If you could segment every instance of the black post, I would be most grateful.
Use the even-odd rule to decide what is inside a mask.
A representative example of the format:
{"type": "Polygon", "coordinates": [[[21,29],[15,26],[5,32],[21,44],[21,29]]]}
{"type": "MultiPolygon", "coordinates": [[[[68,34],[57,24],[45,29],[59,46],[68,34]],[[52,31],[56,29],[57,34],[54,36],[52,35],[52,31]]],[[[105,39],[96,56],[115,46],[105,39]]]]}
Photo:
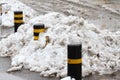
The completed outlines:
{"type": "Polygon", "coordinates": [[[76,79],[77,80],[82,80],[82,45],[80,44],[77,44],[73,45],[68,45],[68,76],[72,76],[71,77],[76,79]]]}
{"type": "Polygon", "coordinates": [[[14,11],[14,32],[17,32],[18,27],[22,24],[23,24],[23,12],[21,11],[14,11]]]}
{"type": "Polygon", "coordinates": [[[33,30],[34,34],[34,40],[38,40],[39,38],[39,33],[44,32],[45,31],[44,26],[44,24],[40,24],[38,25],[34,25],[34,32],[33,30]]]}

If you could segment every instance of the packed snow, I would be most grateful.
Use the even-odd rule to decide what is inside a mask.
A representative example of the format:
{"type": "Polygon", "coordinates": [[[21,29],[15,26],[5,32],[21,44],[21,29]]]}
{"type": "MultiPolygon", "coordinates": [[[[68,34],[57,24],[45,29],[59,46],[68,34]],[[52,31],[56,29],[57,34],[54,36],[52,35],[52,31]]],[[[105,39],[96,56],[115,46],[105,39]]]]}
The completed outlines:
{"type": "MultiPolygon", "coordinates": [[[[120,48],[119,50],[120,44],[120,32],[110,32],[107,30],[102,30],[98,27],[93,24],[89,23],[85,20],[84,19],[77,16],[66,16],[62,14],[56,12],[52,12],[44,15],[41,15],[31,19],[29,21],[27,20],[25,24],[20,26],[17,32],[0,41],[0,56],[4,57],[9,56],[10,56],[12,61],[11,64],[11,68],[7,71],[10,71],[19,70],[23,68],[28,69],[31,71],[39,72],[40,74],[41,75],[46,76],[50,76],[63,77],[67,76],[67,45],[70,44],[78,43],[82,43],[82,56],[83,60],[82,69],[82,75],[83,77],[90,74],[96,74],[94,73],[105,74],[110,74],[116,71],[120,70],[120,48]],[[34,42],[33,37],[33,25],[36,24],[45,24],[45,32],[39,34],[39,40],[34,42]]],[[[70,80],[70,76],[66,78],[62,80],[70,80]]],[[[14,6],[9,6],[13,9],[14,6]]],[[[11,14],[12,10],[10,10],[11,14]]],[[[12,0],[11,3],[10,5],[12,4],[12,0]]],[[[9,2],[9,0],[8,1],[5,2],[9,2]]]]}

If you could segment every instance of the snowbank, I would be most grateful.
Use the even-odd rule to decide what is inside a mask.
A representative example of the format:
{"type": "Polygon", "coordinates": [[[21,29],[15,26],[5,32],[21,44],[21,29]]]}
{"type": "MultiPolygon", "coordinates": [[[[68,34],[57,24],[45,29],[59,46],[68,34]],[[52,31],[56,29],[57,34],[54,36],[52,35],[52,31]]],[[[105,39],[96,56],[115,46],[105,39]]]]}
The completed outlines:
{"type": "Polygon", "coordinates": [[[67,44],[78,43],[82,43],[83,47],[82,53],[83,55],[83,67],[82,65],[83,71],[83,76],[85,76],[91,74],[99,73],[100,74],[109,74],[115,71],[120,70],[120,48],[119,50],[120,44],[120,32],[117,32],[113,33],[106,30],[100,30],[99,28],[92,24],[90,24],[86,21],[85,20],[75,16],[67,16],[57,13],[48,13],[50,14],[42,15],[32,19],[28,22],[29,24],[22,25],[18,30],[18,32],[9,36],[9,37],[0,41],[0,51],[0,55],[3,56],[11,56],[12,60],[11,64],[12,68],[8,71],[10,71],[23,68],[23,67],[32,71],[40,72],[40,75],[47,76],[58,76],[56,77],[63,76],[61,77],[66,76],[67,72],[67,44]],[[44,23],[47,29],[45,33],[41,33],[39,37],[39,41],[34,41],[33,38],[33,24],[37,24],[38,23],[44,23]],[[48,36],[50,41],[46,46],[46,36],[48,36]]]}
{"type": "Polygon", "coordinates": [[[36,15],[36,12],[32,9],[24,4],[17,0],[0,0],[0,4],[4,4],[2,6],[2,14],[3,12],[2,17],[2,25],[6,27],[13,27],[14,25],[14,20],[13,22],[14,18],[14,11],[23,11],[25,19],[24,17],[24,21],[27,21],[32,18],[36,15]]]}

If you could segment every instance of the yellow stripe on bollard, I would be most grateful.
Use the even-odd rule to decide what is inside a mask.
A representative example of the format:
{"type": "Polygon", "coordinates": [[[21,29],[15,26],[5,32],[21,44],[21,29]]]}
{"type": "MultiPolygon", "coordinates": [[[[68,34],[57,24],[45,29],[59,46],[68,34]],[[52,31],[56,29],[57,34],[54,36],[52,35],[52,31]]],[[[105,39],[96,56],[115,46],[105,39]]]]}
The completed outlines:
{"type": "Polygon", "coordinates": [[[78,64],[82,63],[82,58],[80,59],[68,59],[68,63],[71,64],[78,64]]]}
{"type": "Polygon", "coordinates": [[[14,17],[17,18],[23,18],[23,14],[15,14],[14,17]]]}
{"type": "Polygon", "coordinates": [[[46,30],[44,29],[34,29],[34,32],[37,33],[44,32],[46,30]]]}
{"type": "Polygon", "coordinates": [[[39,38],[39,36],[34,36],[34,40],[38,40],[39,38]]]}
{"type": "Polygon", "coordinates": [[[14,20],[14,23],[23,23],[25,21],[21,20],[14,20]]]}

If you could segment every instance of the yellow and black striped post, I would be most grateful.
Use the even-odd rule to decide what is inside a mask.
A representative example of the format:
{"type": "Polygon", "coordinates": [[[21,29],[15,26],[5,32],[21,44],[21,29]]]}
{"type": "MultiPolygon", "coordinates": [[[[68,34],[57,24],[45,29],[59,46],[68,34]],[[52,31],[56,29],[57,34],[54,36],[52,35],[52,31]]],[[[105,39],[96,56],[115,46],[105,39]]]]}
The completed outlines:
{"type": "Polygon", "coordinates": [[[22,24],[24,23],[23,20],[23,11],[14,11],[14,32],[17,32],[18,27],[22,24]]]}
{"type": "Polygon", "coordinates": [[[73,45],[68,45],[68,72],[67,70],[68,74],[67,72],[68,76],[72,76],[71,77],[76,79],[77,80],[82,80],[82,45],[80,44],[75,44],[73,45]]]}
{"type": "Polygon", "coordinates": [[[34,32],[33,30],[34,34],[34,40],[38,40],[39,38],[39,33],[40,33],[45,31],[44,24],[39,24],[41,25],[34,25],[34,32]]]}

